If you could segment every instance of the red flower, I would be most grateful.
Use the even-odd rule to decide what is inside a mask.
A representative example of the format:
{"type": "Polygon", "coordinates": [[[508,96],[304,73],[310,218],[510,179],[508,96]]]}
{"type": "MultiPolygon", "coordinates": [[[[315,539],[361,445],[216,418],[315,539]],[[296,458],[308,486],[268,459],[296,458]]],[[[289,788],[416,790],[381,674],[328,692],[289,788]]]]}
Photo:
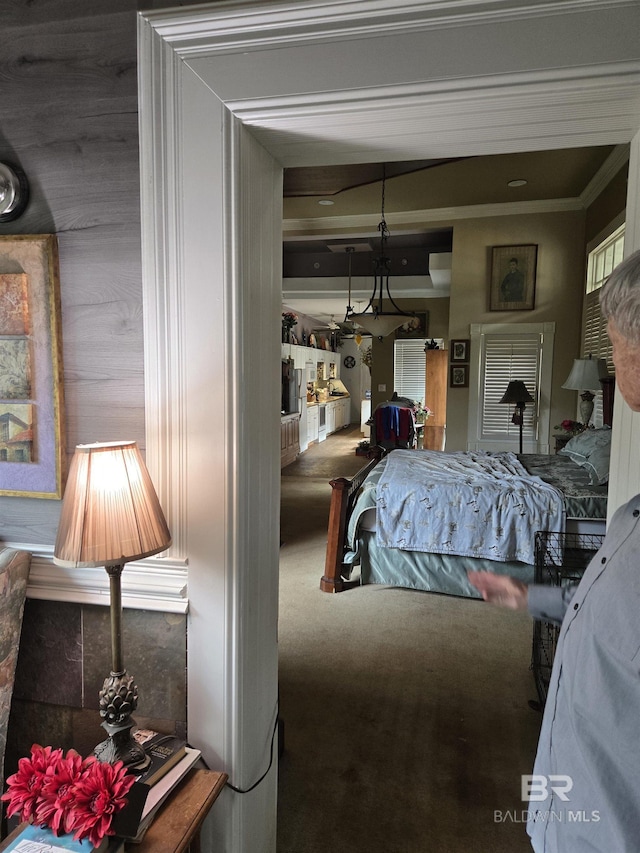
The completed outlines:
{"type": "Polygon", "coordinates": [[[127,804],[126,796],[135,780],[134,776],[129,774],[121,761],[112,765],[90,758],[82,775],[75,787],[74,794],[75,802],[65,822],[77,841],[87,837],[94,846],[98,847],[105,836],[114,834],[111,825],[114,815],[127,804]]]}
{"type": "Polygon", "coordinates": [[[35,821],[39,824],[48,825],[57,836],[63,831],[69,831],[68,823],[70,811],[75,802],[75,787],[79,781],[86,766],[81,756],[74,750],[69,750],[65,757],[60,759],[56,765],[49,767],[45,776],[40,795],[35,812],[35,821]]]}
{"type": "Polygon", "coordinates": [[[0,799],[9,803],[7,810],[8,817],[18,814],[23,821],[28,821],[34,817],[38,801],[48,769],[55,766],[60,760],[62,756],[62,750],[34,744],[31,749],[31,758],[21,758],[18,763],[18,771],[7,779],[8,790],[0,799]]]}

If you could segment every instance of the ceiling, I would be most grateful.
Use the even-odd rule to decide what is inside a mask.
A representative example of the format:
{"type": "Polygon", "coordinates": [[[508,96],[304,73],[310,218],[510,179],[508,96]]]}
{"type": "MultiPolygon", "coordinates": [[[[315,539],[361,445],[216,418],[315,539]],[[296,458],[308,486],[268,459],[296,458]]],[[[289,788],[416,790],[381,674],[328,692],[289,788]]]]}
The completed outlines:
{"type": "Polygon", "coordinates": [[[296,311],[316,317],[325,324],[332,316],[341,321],[347,304],[348,258],[346,247],[353,247],[351,270],[358,299],[367,301],[371,295],[373,260],[380,250],[380,237],[377,226],[382,217],[382,192],[384,175],[384,217],[390,232],[385,252],[391,260],[391,284],[393,297],[449,295],[433,286],[429,279],[429,255],[451,252],[455,218],[474,216],[473,206],[547,202],[555,206],[562,200],[573,200],[575,210],[593,180],[614,150],[614,145],[548,151],[406,162],[288,168],[284,173],[283,301],[296,311]]]}

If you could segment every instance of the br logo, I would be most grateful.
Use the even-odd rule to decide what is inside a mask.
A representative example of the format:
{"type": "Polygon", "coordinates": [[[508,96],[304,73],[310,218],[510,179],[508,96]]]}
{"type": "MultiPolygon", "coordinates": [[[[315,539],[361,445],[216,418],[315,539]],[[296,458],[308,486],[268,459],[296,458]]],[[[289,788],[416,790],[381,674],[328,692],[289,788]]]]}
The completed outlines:
{"type": "Polygon", "coordinates": [[[573,781],[570,776],[562,774],[552,774],[548,776],[537,774],[531,775],[523,775],[521,778],[521,799],[524,801],[541,802],[547,799],[549,791],[555,792],[560,799],[564,801],[569,801],[568,794],[571,790],[573,786],[573,781]]]}

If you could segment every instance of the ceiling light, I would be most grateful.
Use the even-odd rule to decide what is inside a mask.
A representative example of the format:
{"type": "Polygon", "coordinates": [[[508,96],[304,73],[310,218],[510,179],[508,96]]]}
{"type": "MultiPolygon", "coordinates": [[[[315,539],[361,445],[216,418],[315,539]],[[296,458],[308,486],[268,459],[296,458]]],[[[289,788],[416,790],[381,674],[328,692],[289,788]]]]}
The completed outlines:
{"type": "Polygon", "coordinates": [[[333,201],[329,199],[320,199],[318,202],[319,205],[328,206],[334,205],[334,201],[333,201]]]}
{"type": "Polygon", "coordinates": [[[350,313],[348,308],[345,320],[354,322],[365,330],[376,336],[380,340],[405,323],[412,319],[413,314],[406,314],[401,311],[391,296],[389,286],[389,274],[390,260],[385,251],[389,232],[384,216],[385,188],[385,173],[383,165],[382,190],[381,221],[378,226],[380,234],[380,254],[375,260],[374,283],[372,295],[364,311],[359,313],[350,313]],[[386,291],[387,297],[395,311],[383,311],[383,286],[386,291]]]}
{"type": "Polygon", "coordinates": [[[524,179],[513,179],[515,180],[510,180],[508,183],[508,187],[514,188],[517,187],[521,187],[527,185],[528,181],[524,179]]]}

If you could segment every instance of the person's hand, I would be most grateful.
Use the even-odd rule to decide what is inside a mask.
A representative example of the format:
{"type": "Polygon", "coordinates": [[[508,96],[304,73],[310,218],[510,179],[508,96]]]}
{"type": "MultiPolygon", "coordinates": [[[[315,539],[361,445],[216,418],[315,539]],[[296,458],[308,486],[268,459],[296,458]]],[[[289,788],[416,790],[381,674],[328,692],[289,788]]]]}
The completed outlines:
{"type": "Polygon", "coordinates": [[[467,575],[471,584],[479,590],[484,600],[490,603],[514,610],[527,610],[527,585],[518,580],[506,575],[500,575],[489,572],[468,571],[467,575]]]}

